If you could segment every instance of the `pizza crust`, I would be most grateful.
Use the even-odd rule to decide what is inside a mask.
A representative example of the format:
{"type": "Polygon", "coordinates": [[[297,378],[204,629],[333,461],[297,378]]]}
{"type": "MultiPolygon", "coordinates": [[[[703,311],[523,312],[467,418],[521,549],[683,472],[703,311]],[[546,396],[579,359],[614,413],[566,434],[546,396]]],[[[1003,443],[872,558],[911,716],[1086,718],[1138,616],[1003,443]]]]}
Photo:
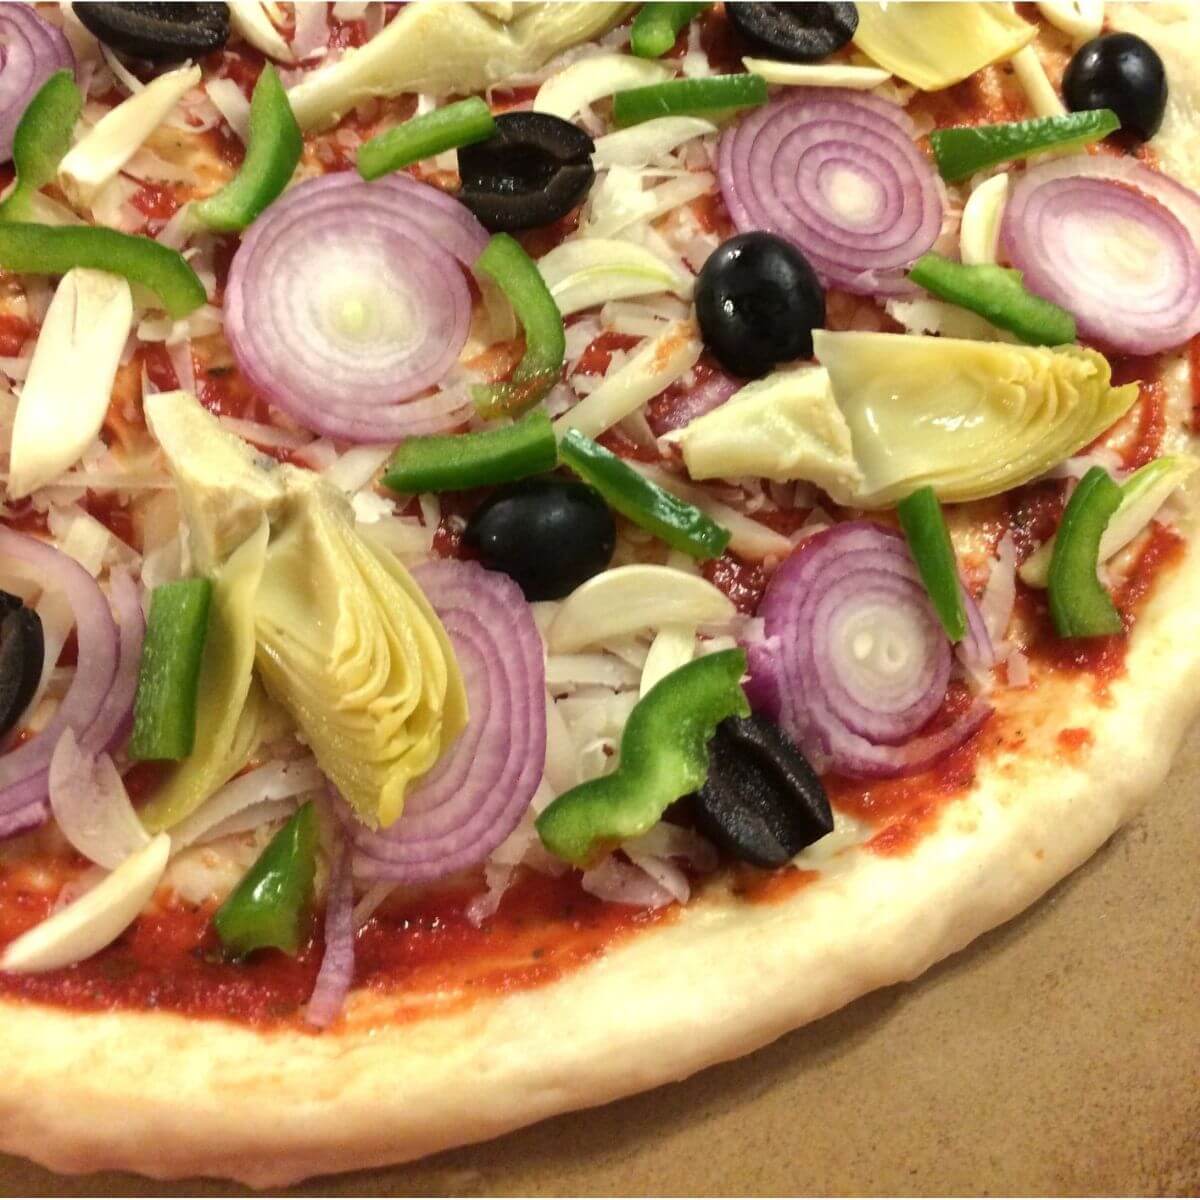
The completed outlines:
{"type": "MultiPolygon", "coordinates": [[[[480,1002],[457,1014],[417,1021],[391,1019],[403,1001],[376,992],[355,995],[347,1022],[330,1033],[272,1032],[161,1013],[84,1014],[10,1001],[0,1003],[0,1148],[61,1172],[131,1170],[158,1178],[212,1175],[273,1188],[316,1174],[390,1164],[489,1137],[564,1111],[592,1106],[678,1079],[713,1063],[747,1053],[882,986],[910,979],[1028,906],[1098,849],[1163,781],[1182,734],[1200,706],[1200,495],[1189,496],[1189,548],[1173,574],[1155,591],[1134,632],[1126,675],[1113,684],[1108,704],[1088,706],[1086,681],[1043,685],[1029,711],[1037,752],[999,757],[985,766],[971,795],[948,806],[938,827],[904,856],[844,855],[824,870],[823,880],[775,904],[694,902],[673,922],[656,926],[554,984],[480,1002]],[[1092,731],[1091,747],[1079,757],[1056,756],[1052,723],[1060,713],[1092,731]]],[[[1200,48],[1200,17],[1160,6],[1119,17],[1158,45],[1172,71],[1173,103],[1163,161],[1197,137],[1200,88],[1192,65],[1200,48]]]]}

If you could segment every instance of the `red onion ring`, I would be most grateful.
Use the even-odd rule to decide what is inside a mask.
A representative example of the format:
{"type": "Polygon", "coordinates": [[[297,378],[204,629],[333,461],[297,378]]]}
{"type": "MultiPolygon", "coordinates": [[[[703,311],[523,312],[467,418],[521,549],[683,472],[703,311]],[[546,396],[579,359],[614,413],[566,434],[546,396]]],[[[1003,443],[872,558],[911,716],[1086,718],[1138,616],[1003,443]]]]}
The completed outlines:
{"type": "Polygon", "coordinates": [[[979,702],[944,731],[921,737],[918,732],[942,706],[950,676],[952,653],[903,539],[897,532],[866,520],[839,524],[806,540],[777,571],[766,591],[759,615],[764,619],[767,646],[775,645],[782,725],[818,767],[860,777],[888,777],[922,769],[957,747],[986,720],[992,710],[979,702]]]}
{"type": "Polygon", "coordinates": [[[992,640],[978,603],[966,588],[961,589],[967,625],[967,634],[958,647],[958,654],[964,665],[973,670],[987,670],[996,664],[996,655],[992,640]]]}
{"type": "Polygon", "coordinates": [[[82,750],[92,754],[99,754],[110,750],[127,740],[132,730],[133,712],[145,631],[145,621],[138,588],[125,572],[116,572],[110,576],[110,598],[119,633],[119,658],[108,692],[95,718],[78,740],[82,750]]]}
{"type": "Polygon", "coordinates": [[[0,4],[0,161],[8,162],[12,156],[15,129],[29,102],[51,74],[61,69],[76,70],[75,58],[63,32],[40,17],[32,6],[21,3],[0,4]]]}
{"type": "Polygon", "coordinates": [[[306,181],[290,190],[252,226],[233,259],[225,301],[225,326],[230,345],[244,375],[260,393],[312,431],[358,442],[383,442],[453,428],[470,402],[461,389],[420,395],[442,379],[457,360],[468,335],[473,300],[465,274],[487,243],[487,233],[473,215],[453,198],[406,175],[391,175],[369,184],[348,171],[306,181]]]}
{"type": "Polygon", "coordinates": [[[419,564],[412,572],[446,628],[464,678],[471,715],[466,729],[435,767],[409,792],[402,817],[390,828],[375,833],[352,822],[356,871],[361,877],[407,884],[427,882],[480,863],[512,832],[524,814],[544,773],[546,740],[544,650],[530,608],[513,580],[472,563],[442,561],[419,564]]]}
{"type": "Polygon", "coordinates": [[[104,708],[118,670],[120,639],[107,599],[92,576],[72,558],[41,540],[0,526],[0,555],[30,567],[32,576],[45,587],[63,592],[74,615],[79,654],[74,678],[53,716],[38,734],[0,758],[0,837],[5,837],[44,820],[48,810],[48,770],[53,751],[63,730],[70,726],[82,743],[104,708]]]}
{"type": "Polygon", "coordinates": [[[825,284],[861,294],[898,293],[910,290],[902,272],[934,244],[942,228],[945,191],[932,165],[915,145],[916,128],[901,107],[874,96],[846,89],[813,89],[776,101],[751,113],[723,134],[718,155],[718,180],[727,207],[738,232],[765,230],[792,240],[804,253],[825,284]]]}
{"type": "Polygon", "coordinates": [[[1143,355],[1180,346],[1200,330],[1200,196],[1141,164],[1106,156],[1085,154],[1031,168],[1016,182],[1006,208],[1000,233],[1007,258],[1023,273],[1028,288],[1072,312],[1081,335],[1112,350],[1143,355]]]}
{"type": "Polygon", "coordinates": [[[351,853],[348,839],[343,835],[339,839],[331,864],[326,900],[324,935],[324,952],[313,989],[305,1010],[305,1021],[318,1028],[325,1028],[334,1022],[341,1013],[352,984],[355,964],[355,935],[353,915],[353,876],[351,868],[351,853]]]}

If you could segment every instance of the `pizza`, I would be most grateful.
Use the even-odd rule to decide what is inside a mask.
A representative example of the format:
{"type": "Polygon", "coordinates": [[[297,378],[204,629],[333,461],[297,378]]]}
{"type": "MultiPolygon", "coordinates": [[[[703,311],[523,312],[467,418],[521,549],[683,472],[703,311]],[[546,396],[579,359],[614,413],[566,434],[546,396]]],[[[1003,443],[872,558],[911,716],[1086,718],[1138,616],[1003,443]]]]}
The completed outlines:
{"type": "Polygon", "coordinates": [[[892,4],[78,3],[0,7],[0,481],[0,1147],[63,1172],[125,1169],[164,1179],[208,1174],[262,1187],[414,1158],[658,1085],[751,1050],[882,985],[908,980],[1027,907],[1103,845],[1160,783],[1200,698],[1195,412],[1200,396],[1199,16],[1186,4],[892,4]]]}

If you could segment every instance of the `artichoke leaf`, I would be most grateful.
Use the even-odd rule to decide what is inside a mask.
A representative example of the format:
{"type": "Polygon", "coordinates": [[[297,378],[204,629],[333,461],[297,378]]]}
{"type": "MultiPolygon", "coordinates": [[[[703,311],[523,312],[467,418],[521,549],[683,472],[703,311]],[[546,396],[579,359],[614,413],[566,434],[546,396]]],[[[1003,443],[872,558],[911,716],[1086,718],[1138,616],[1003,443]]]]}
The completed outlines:
{"type": "Polygon", "coordinates": [[[288,93],[298,123],[305,130],[328,126],[366,99],[415,92],[442,95],[480,92],[512,75],[536,70],[562,51],[598,36],[619,22],[636,6],[631,4],[566,2],[520,4],[508,21],[474,6],[437,0],[406,5],[387,26],[364,46],[346,52],[336,63],[312,73],[288,93]]]}
{"type": "Polygon", "coordinates": [[[854,491],[830,490],[836,502],[867,508],[887,508],[922,486],[931,485],[942,502],[964,502],[992,496],[1029,481],[1083,448],[1123,416],[1139,396],[1137,383],[1112,387],[1110,365],[1098,352],[1073,345],[1054,349],[948,338],[874,333],[813,331],[816,356],[829,373],[835,399],[848,424],[863,482],[854,491]]]}

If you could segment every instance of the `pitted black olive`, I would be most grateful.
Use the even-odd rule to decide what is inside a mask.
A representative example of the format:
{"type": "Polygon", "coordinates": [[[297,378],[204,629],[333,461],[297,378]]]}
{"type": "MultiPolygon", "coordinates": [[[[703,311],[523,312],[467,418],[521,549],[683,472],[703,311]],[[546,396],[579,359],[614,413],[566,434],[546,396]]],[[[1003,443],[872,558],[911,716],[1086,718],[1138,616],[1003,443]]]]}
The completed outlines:
{"type": "Polygon", "coordinates": [[[0,624],[0,737],[10,731],[31,701],[41,676],[44,659],[44,641],[41,620],[35,612],[25,607],[20,599],[7,593],[0,592],[0,611],[4,612],[0,624]]]}
{"type": "Polygon", "coordinates": [[[825,58],[849,42],[857,29],[858,13],[855,3],[842,2],[770,3],[728,2],[724,8],[732,24],[745,38],[781,58],[796,62],[813,63],[825,58]]]}
{"type": "Polygon", "coordinates": [[[546,225],[558,220],[584,199],[595,177],[591,158],[595,144],[589,135],[577,126],[549,113],[517,112],[495,117],[496,131],[484,141],[459,149],[458,158],[462,187],[458,197],[492,232],[510,232],[546,225]]]}
{"type": "Polygon", "coordinates": [[[741,861],[768,868],[782,867],[804,848],[833,831],[833,817],[822,782],[798,748],[776,725],[760,715],[747,718],[728,718],[719,725],[709,747],[709,775],[703,787],[690,797],[690,813],[696,829],[729,855],[741,861]]]}
{"type": "Polygon", "coordinates": [[[72,8],[87,29],[102,42],[113,49],[136,58],[158,63],[172,63],[202,56],[225,45],[231,31],[228,3],[198,2],[160,2],[76,0],[72,8]]]}
{"type": "Polygon", "coordinates": [[[1063,76],[1062,89],[1067,107],[1074,112],[1104,108],[1111,108],[1120,120],[1122,131],[1144,142],[1154,136],[1163,121],[1168,95],[1168,86],[1163,60],[1149,43],[1132,33],[1114,32],[1091,39],[1075,52],[1063,76]]]}

